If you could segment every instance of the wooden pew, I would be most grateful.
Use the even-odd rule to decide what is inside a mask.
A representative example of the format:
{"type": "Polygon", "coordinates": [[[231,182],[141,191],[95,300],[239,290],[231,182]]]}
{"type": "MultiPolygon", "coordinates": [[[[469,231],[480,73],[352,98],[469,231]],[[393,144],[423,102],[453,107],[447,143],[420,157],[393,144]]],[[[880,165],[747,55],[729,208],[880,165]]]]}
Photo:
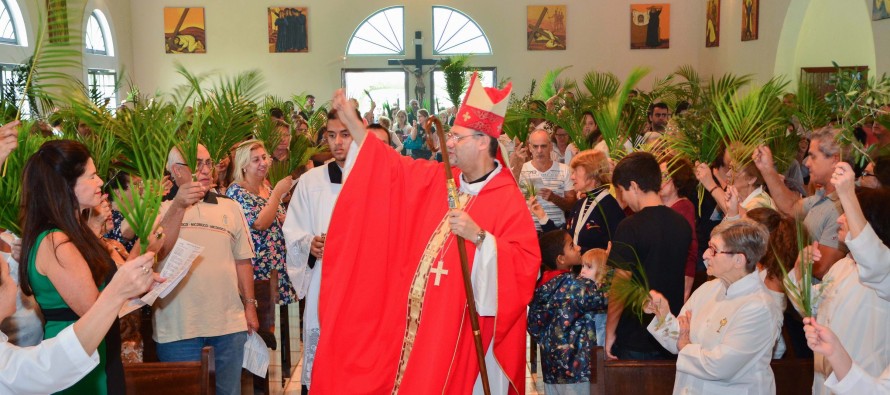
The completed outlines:
{"type": "Polygon", "coordinates": [[[215,366],[213,354],[213,347],[203,347],[201,362],[165,362],[131,363],[124,364],[124,370],[126,393],[130,395],[149,395],[182,394],[215,395],[215,366]]]}
{"type": "MultiPolygon", "coordinates": [[[[591,394],[645,394],[650,395],[671,394],[673,389],[676,370],[676,362],[671,360],[661,361],[641,361],[629,360],[605,361],[603,347],[595,347],[594,354],[595,367],[591,375],[591,394]]],[[[811,393],[813,374],[813,359],[790,359],[772,360],[771,365],[775,377],[777,394],[806,394],[811,393]]]]}
{"type": "MultiPolygon", "coordinates": [[[[275,314],[279,297],[277,288],[278,280],[276,271],[272,269],[269,280],[254,280],[254,293],[258,303],[257,312],[259,327],[258,333],[262,336],[267,346],[273,349],[277,349],[280,346],[276,344],[274,336],[275,328],[275,314]]],[[[259,377],[251,374],[244,369],[242,372],[242,383],[247,379],[251,379],[254,392],[255,395],[267,395],[271,393],[269,378],[269,373],[264,377],[259,377]]]]}

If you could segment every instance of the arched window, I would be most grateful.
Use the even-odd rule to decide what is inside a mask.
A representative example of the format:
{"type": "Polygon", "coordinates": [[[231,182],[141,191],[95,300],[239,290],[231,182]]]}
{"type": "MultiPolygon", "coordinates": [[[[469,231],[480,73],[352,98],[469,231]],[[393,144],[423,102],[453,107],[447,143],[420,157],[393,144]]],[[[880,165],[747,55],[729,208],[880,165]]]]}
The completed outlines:
{"type": "Polygon", "coordinates": [[[433,55],[458,54],[491,54],[491,47],[489,41],[479,25],[463,12],[453,8],[442,6],[433,6],[433,55]]]}
{"type": "Polygon", "coordinates": [[[0,43],[27,46],[26,34],[24,29],[22,15],[15,0],[0,0],[0,43]]]}
{"type": "Polygon", "coordinates": [[[362,22],[354,32],[347,46],[347,55],[404,55],[404,6],[394,6],[379,10],[371,15],[362,22]]]}
{"type": "Polygon", "coordinates": [[[101,11],[95,10],[90,15],[86,26],[85,51],[91,54],[113,56],[113,50],[112,41],[109,33],[110,30],[106,19],[101,11]]]}

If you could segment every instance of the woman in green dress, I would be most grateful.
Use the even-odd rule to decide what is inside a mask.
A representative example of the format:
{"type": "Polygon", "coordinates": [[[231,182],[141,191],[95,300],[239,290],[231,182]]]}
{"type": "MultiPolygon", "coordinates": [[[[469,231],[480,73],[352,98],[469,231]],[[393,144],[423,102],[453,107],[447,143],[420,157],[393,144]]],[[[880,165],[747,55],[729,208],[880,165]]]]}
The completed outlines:
{"type": "MultiPolygon", "coordinates": [[[[28,262],[23,267],[21,286],[24,293],[34,295],[46,319],[44,339],[52,338],[83,315],[95,302],[101,290],[113,274],[116,268],[107,251],[93,231],[88,226],[85,214],[103,201],[102,182],[86,147],[79,142],[68,140],[56,140],[45,143],[29,160],[24,170],[22,195],[23,209],[22,255],[28,262]]],[[[124,393],[123,371],[120,359],[119,327],[116,322],[109,331],[105,341],[99,346],[100,364],[77,384],[61,393],[99,395],[124,393]]]]}

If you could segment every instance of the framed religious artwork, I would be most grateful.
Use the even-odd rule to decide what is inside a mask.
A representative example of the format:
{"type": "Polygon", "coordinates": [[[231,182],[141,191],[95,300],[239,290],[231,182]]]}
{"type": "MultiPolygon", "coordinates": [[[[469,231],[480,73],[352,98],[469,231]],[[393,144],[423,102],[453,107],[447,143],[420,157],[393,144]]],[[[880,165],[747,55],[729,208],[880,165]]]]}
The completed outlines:
{"type": "Polygon", "coordinates": [[[527,6],[527,50],[566,50],[566,5],[548,5],[546,6],[527,6]]]}
{"type": "Polygon", "coordinates": [[[631,49],[665,49],[670,47],[670,4],[631,4],[631,29],[630,36],[631,49]]]}
{"type": "Polygon", "coordinates": [[[173,7],[166,7],[164,10],[164,32],[165,50],[167,54],[192,53],[206,53],[206,32],[204,7],[187,7],[183,8],[173,7]]]}
{"type": "Polygon", "coordinates": [[[268,44],[270,53],[285,53],[308,52],[308,9],[305,7],[268,7],[268,31],[269,39],[268,44]]]}
{"type": "Polygon", "coordinates": [[[750,41],[758,39],[759,31],[759,4],[760,0],[742,0],[742,34],[741,41],[750,41]]]}
{"type": "Polygon", "coordinates": [[[706,7],[706,47],[718,47],[720,38],[720,0],[707,0],[706,7]]]}
{"type": "Polygon", "coordinates": [[[890,0],[872,0],[872,19],[876,21],[878,20],[890,18],[890,12],[888,12],[888,7],[890,7],[890,0]]]}

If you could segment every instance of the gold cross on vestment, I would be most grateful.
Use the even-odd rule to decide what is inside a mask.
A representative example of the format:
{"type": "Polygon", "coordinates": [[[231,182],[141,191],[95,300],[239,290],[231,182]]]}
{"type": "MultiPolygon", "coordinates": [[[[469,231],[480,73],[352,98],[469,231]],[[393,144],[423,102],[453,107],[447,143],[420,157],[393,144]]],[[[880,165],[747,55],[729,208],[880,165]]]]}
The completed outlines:
{"type": "Polygon", "coordinates": [[[465,123],[467,120],[468,122],[471,117],[472,119],[472,116],[468,113],[465,112],[463,116],[465,123]]]}
{"type": "Polygon", "coordinates": [[[436,275],[434,282],[435,287],[440,285],[440,280],[442,275],[446,275],[448,274],[448,270],[443,269],[444,261],[439,259],[438,263],[438,267],[434,267],[430,269],[430,273],[436,275]]]}

